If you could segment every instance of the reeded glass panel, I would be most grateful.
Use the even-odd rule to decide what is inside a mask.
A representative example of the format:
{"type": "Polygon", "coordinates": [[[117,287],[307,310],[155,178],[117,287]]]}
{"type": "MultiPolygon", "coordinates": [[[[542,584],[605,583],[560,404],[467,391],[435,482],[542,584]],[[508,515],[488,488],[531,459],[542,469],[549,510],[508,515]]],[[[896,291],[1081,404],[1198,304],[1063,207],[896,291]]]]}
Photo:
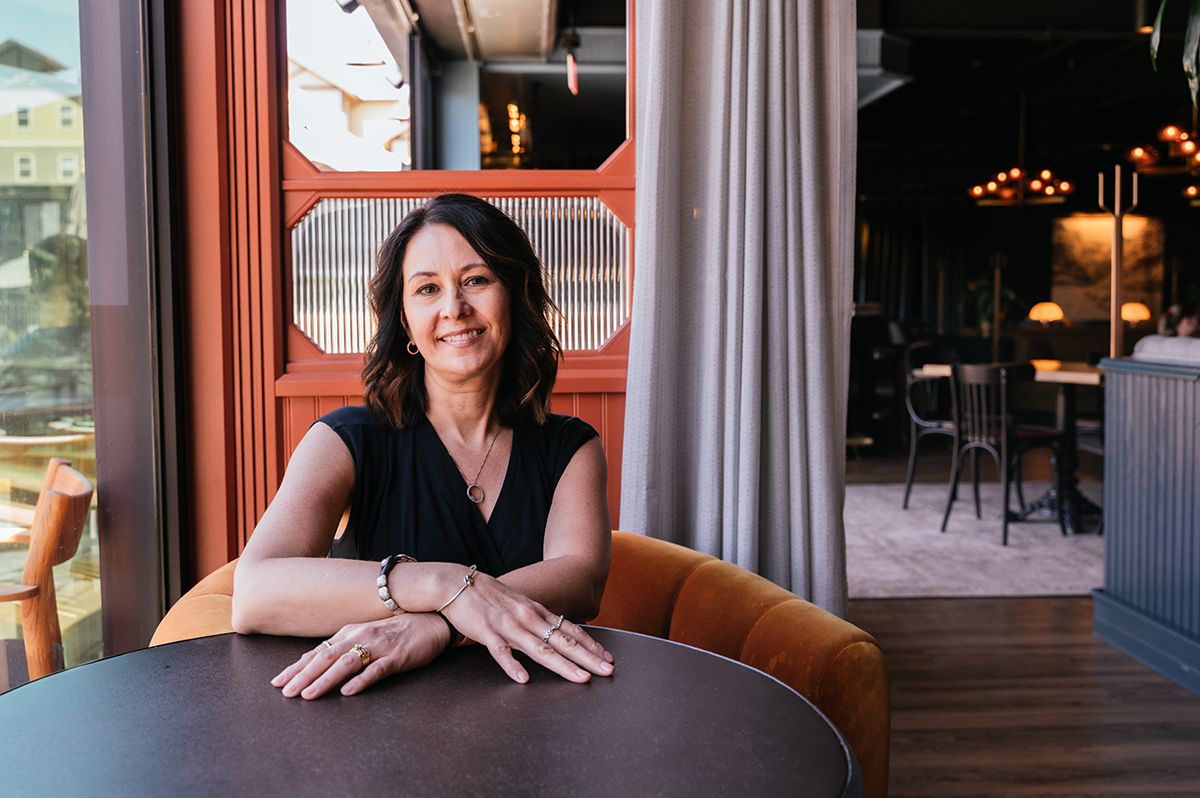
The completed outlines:
{"type": "MultiPolygon", "coordinates": [[[[50,457],[64,457],[91,480],[96,480],[84,185],[84,126],[79,75],[79,19],[74,2],[39,3],[0,0],[0,584],[21,584],[28,548],[25,540],[50,457]]],[[[68,666],[99,658],[102,648],[97,536],[94,507],[75,556],[53,571],[65,662],[68,666]]],[[[17,679],[13,669],[24,670],[22,635],[20,602],[0,602],[0,657],[0,691],[17,679]]]]}
{"type": "MultiPolygon", "coordinates": [[[[628,317],[629,272],[628,230],[600,201],[591,197],[547,197],[539,198],[487,198],[507,213],[526,231],[547,272],[549,291],[563,315],[555,321],[555,329],[565,350],[588,350],[600,347],[628,317]]],[[[292,232],[293,322],[327,354],[362,352],[374,330],[367,299],[368,285],[378,247],[409,211],[421,203],[421,199],[328,199],[320,201],[292,232]]]]}

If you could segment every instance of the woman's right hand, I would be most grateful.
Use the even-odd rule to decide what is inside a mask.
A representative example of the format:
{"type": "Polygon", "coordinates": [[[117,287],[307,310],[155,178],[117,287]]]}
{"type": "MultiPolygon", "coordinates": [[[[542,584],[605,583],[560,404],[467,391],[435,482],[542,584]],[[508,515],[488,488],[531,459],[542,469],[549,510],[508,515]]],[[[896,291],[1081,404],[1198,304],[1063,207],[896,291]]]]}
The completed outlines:
{"type": "MultiPolygon", "coordinates": [[[[566,679],[579,683],[588,681],[593,674],[607,676],[613,674],[613,657],[581,627],[569,620],[561,619],[561,625],[546,639],[548,631],[560,623],[560,617],[515,589],[485,574],[474,573],[471,585],[461,592],[443,611],[458,630],[468,638],[486,646],[494,659],[515,682],[527,683],[529,675],[513,654],[514,650],[523,652],[535,661],[566,679]]],[[[460,580],[446,597],[453,596],[464,584],[460,580]]],[[[461,568],[462,577],[468,576],[468,569],[461,568]]]]}
{"type": "Polygon", "coordinates": [[[345,681],[341,689],[342,695],[353,695],[382,679],[395,673],[414,669],[429,663],[444,650],[449,641],[449,631],[444,621],[432,613],[407,613],[382,620],[347,625],[285,669],[272,680],[272,686],[281,687],[284,697],[302,696],[307,699],[317,698],[345,681]],[[356,645],[369,654],[366,664],[355,650],[356,645]]]}

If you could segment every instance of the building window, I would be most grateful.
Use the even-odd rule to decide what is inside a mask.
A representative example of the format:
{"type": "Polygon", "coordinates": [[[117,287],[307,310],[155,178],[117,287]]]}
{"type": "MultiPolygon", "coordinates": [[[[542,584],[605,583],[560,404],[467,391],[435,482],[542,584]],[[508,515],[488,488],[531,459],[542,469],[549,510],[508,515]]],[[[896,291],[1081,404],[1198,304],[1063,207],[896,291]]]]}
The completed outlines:
{"type": "Polygon", "coordinates": [[[16,129],[28,129],[31,124],[30,109],[27,107],[18,107],[15,113],[14,122],[16,129]]]}
{"type": "Polygon", "coordinates": [[[26,153],[19,153],[14,155],[14,171],[16,182],[32,182],[36,180],[36,168],[34,155],[26,153]]]}
{"type": "Polygon", "coordinates": [[[58,178],[60,183],[74,183],[78,176],[78,156],[74,154],[62,153],[58,155],[58,178]]]}
{"type": "Polygon", "coordinates": [[[59,106],[58,113],[58,129],[66,131],[75,129],[76,121],[76,109],[74,105],[70,103],[65,103],[59,106]]]}

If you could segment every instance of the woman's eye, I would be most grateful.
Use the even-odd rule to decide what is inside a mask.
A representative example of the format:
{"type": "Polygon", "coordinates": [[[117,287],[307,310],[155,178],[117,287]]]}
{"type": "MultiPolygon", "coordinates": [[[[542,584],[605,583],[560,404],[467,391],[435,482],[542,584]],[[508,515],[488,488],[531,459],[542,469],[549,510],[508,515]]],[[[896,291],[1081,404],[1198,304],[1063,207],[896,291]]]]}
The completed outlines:
{"type": "Polygon", "coordinates": [[[436,286],[431,284],[427,284],[419,287],[416,293],[422,295],[430,295],[436,291],[436,286]]]}
{"type": "Polygon", "coordinates": [[[489,282],[487,278],[481,275],[473,275],[467,279],[466,284],[470,286],[480,286],[485,285],[489,282]]]}

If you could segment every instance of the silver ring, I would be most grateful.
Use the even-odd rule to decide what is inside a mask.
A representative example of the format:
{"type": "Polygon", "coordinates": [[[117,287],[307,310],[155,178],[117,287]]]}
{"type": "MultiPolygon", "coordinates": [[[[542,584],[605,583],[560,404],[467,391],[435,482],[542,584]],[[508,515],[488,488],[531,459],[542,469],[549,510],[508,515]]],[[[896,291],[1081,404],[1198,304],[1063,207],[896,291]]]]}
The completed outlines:
{"type": "Polygon", "coordinates": [[[542,639],[542,643],[548,643],[554,632],[560,628],[564,620],[564,616],[560,615],[557,620],[557,621],[545,634],[542,639]]]}

